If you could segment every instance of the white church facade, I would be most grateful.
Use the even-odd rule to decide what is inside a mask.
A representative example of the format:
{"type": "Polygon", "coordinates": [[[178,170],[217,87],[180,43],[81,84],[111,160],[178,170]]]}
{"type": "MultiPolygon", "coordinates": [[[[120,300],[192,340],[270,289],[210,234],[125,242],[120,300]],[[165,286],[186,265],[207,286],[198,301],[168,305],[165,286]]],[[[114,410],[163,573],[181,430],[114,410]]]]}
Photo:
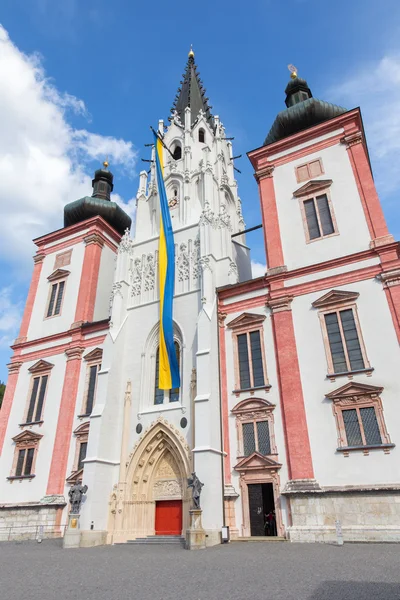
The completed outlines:
{"type": "Polygon", "coordinates": [[[373,181],[359,108],[351,111],[314,99],[306,82],[295,75],[287,85],[286,110],[279,113],[262,147],[248,153],[258,183],[268,269],[263,277],[251,279],[250,256],[234,170],[232,145],[219,118],[212,115],[191,51],[168,127],[160,120],[157,128],[164,142],[164,177],[174,234],[175,250],[174,336],[182,387],[174,390],[158,390],[159,338],[158,242],[160,214],[153,149],[149,173],[140,173],[135,229],[130,236],[131,219],[112,201],[113,177],[106,165],[94,173],[93,194],[65,206],[64,228],[38,238],[32,279],[19,335],[14,344],[5,397],[0,414],[0,539],[5,539],[7,528],[20,527],[21,535],[41,525],[49,535],[62,534],[67,519],[69,487],[81,479],[88,488],[80,519],[82,545],[119,543],[155,535],[184,535],[189,523],[190,492],[186,480],[194,470],[204,484],[201,501],[207,546],[220,543],[222,526],[229,526],[231,537],[276,536],[296,541],[332,541],[336,535],[335,522],[340,520],[345,540],[400,541],[400,468],[397,456],[400,419],[396,404],[400,389],[396,373],[400,355],[400,263],[397,244],[389,234],[373,181]]]}

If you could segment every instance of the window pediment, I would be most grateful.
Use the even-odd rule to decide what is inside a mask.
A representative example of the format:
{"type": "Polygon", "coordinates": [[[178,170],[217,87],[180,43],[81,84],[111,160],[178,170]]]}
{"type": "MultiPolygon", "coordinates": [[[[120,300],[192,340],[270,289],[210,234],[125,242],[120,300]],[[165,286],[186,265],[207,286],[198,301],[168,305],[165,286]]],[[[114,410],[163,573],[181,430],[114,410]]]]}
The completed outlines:
{"type": "Polygon", "coordinates": [[[44,360],[40,360],[37,362],[28,369],[29,372],[33,374],[37,374],[51,370],[54,366],[55,365],[44,360]]]}
{"type": "Polygon", "coordinates": [[[103,353],[103,350],[100,348],[95,348],[84,356],[84,360],[89,361],[101,361],[103,353]]]}
{"type": "Polygon", "coordinates": [[[332,179],[327,179],[325,180],[312,180],[310,181],[293,192],[293,197],[300,197],[310,195],[325,190],[332,185],[332,179]]]}
{"type": "Polygon", "coordinates": [[[263,399],[252,398],[240,401],[231,411],[234,415],[242,415],[251,414],[255,412],[259,413],[260,411],[267,412],[272,411],[275,407],[275,405],[263,399]]]}
{"type": "Polygon", "coordinates": [[[325,294],[320,298],[313,302],[312,305],[315,308],[328,308],[333,305],[339,304],[343,304],[353,302],[359,297],[359,292],[351,292],[340,290],[332,290],[325,294]]]}
{"type": "Polygon", "coordinates": [[[80,470],[73,472],[66,480],[67,483],[72,485],[77,483],[83,476],[83,469],[80,469],[80,470]]]}
{"type": "Polygon", "coordinates": [[[334,401],[339,401],[347,398],[348,399],[370,396],[376,396],[382,393],[384,387],[375,386],[354,382],[350,382],[327,394],[326,393],[326,397],[334,401]]]}
{"type": "Polygon", "coordinates": [[[248,329],[256,327],[260,327],[264,321],[266,317],[265,315],[247,313],[243,313],[228,323],[227,327],[234,330],[237,329],[248,329]]]}
{"type": "Polygon", "coordinates": [[[54,281],[65,278],[66,277],[70,274],[70,271],[63,269],[58,269],[52,273],[47,279],[49,280],[47,281],[54,281]]]}
{"type": "Polygon", "coordinates": [[[250,456],[244,458],[239,461],[234,468],[237,471],[247,471],[265,469],[279,469],[282,465],[274,460],[263,455],[257,452],[253,452],[250,456]]]}
{"type": "Polygon", "coordinates": [[[18,445],[22,445],[31,444],[29,443],[37,444],[39,440],[43,437],[43,435],[35,433],[35,432],[25,430],[12,438],[14,442],[18,445]]]}
{"type": "Polygon", "coordinates": [[[90,425],[89,421],[88,421],[81,424],[74,430],[74,434],[79,437],[83,436],[84,435],[88,435],[89,431],[90,425]]]}

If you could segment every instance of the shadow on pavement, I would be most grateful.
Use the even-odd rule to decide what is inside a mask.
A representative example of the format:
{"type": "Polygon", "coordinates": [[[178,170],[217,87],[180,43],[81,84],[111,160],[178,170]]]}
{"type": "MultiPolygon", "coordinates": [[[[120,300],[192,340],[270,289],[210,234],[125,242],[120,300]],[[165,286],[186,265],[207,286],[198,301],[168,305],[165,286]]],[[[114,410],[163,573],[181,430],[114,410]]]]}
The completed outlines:
{"type": "Polygon", "coordinates": [[[329,581],[321,584],[310,598],[310,600],[400,600],[400,584],[391,583],[373,582],[339,581],[329,581]]]}

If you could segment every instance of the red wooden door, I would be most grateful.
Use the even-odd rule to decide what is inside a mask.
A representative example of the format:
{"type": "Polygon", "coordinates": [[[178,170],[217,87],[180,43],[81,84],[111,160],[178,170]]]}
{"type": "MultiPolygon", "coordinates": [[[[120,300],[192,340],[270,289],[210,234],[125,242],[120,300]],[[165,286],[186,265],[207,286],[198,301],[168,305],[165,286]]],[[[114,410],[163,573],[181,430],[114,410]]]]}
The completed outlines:
{"type": "Polygon", "coordinates": [[[156,504],[155,531],[156,535],[181,535],[182,531],[182,500],[173,500],[169,501],[157,501],[156,504]]]}

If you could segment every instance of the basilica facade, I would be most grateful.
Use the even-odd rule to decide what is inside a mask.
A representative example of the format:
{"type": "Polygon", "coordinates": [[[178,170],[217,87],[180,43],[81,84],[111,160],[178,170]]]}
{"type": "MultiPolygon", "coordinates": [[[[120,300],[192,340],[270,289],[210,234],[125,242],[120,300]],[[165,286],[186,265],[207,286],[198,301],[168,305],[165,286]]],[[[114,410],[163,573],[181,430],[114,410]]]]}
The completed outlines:
{"type": "Polygon", "coordinates": [[[0,415],[0,539],[7,528],[19,527],[21,535],[40,525],[50,535],[62,535],[68,512],[68,490],[80,480],[89,487],[80,515],[81,545],[122,543],[151,536],[184,536],[189,524],[190,493],[186,480],[194,470],[204,485],[200,501],[207,545],[220,544],[222,526],[229,526],[231,539],[274,536],[297,541],[333,541],[340,523],[345,541],[400,541],[400,470],[396,446],[400,432],[397,368],[400,358],[400,248],[388,231],[374,183],[359,109],[348,110],[313,97],[307,82],[294,72],[286,89],[286,108],[278,114],[262,146],[248,153],[258,184],[267,262],[266,275],[252,280],[250,255],[235,174],[232,145],[218,116],[213,116],[191,50],[168,125],[160,120],[157,127],[164,146],[164,177],[175,241],[174,342],[182,381],[179,389],[159,390],[159,332],[158,246],[160,213],[153,149],[149,171],[140,173],[135,226],[131,235],[131,220],[112,199],[113,177],[106,164],[94,174],[92,195],[66,205],[63,228],[36,239],[33,274],[19,335],[13,346],[6,393],[0,415]]]}

